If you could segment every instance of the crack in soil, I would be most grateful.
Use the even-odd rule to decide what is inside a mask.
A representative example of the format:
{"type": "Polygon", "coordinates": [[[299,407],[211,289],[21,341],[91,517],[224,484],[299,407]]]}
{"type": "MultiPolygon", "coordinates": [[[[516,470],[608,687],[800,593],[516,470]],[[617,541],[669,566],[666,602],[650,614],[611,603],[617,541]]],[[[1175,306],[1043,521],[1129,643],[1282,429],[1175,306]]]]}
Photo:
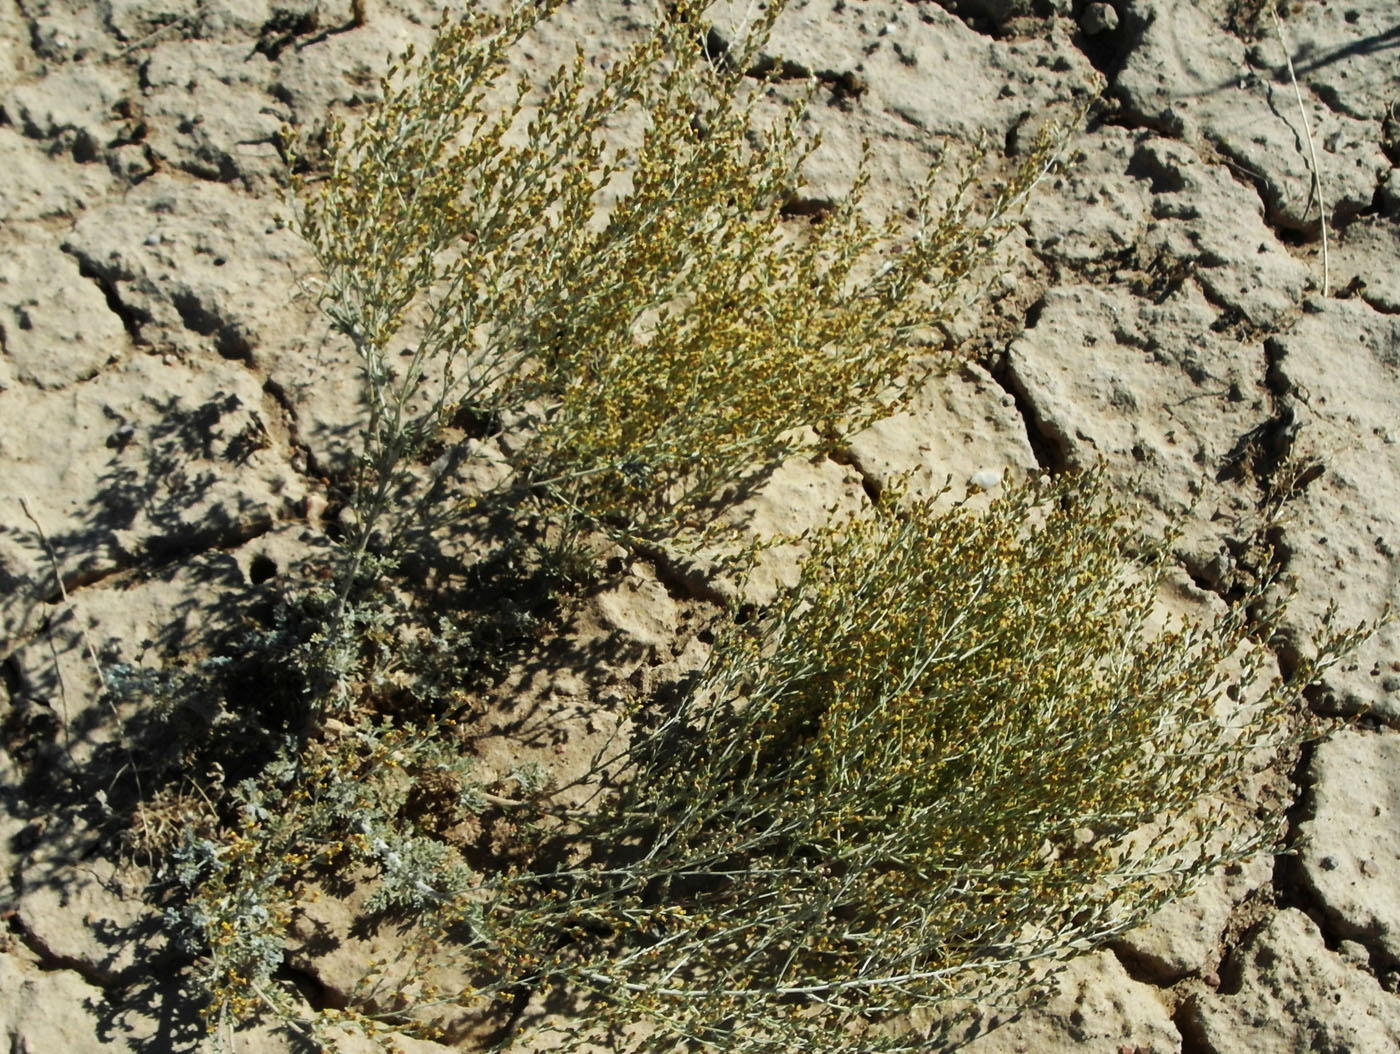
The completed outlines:
{"type": "Polygon", "coordinates": [[[1390,316],[1396,315],[1400,315],[1400,306],[1394,307],[1389,307],[1366,296],[1363,286],[1360,296],[1361,301],[1378,314],[1390,316]]]}
{"type": "MultiPolygon", "coordinates": [[[[170,537],[149,539],[144,547],[144,558],[113,560],[110,564],[64,572],[62,577],[63,589],[71,599],[84,590],[132,572],[157,573],[173,565],[215,551],[232,552],[269,533],[280,523],[297,521],[299,516],[283,510],[274,510],[267,517],[244,524],[191,535],[181,539],[170,537]]],[[[56,584],[38,597],[43,604],[56,605],[64,602],[62,593],[56,584]]],[[[34,633],[11,641],[13,652],[33,641],[43,632],[41,628],[34,633]]]]}
{"type": "Polygon", "coordinates": [[[292,470],[307,479],[319,482],[323,473],[319,472],[314,452],[301,435],[299,418],[296,406],[283,384],[271,377],[264,377],[262,391],[277,413],[281,430],[290,453],[286,461],[292,470]]]}
{"type": "Polygon", "coordinates": [[[1389,958],[1383,947],[1379,934],[1339,932],[1331,922],[1325,905],[1317,894],[1311,890],[1304,874],[1300,855],[1295,851],[1302,837],[1300,827],[1303,822],[1314,819],[1312,795],[1316,782],[1310,774],[1318,743],[1314,741],[1302,744],[1297,764],[1290,775],[1294,787],[1299,789],[1294,801],[1285,812],[1287,826],[1285,839],[1289,850],[1276,855],[1272,886],[1278,908],[1292,908],[1303,911],[1317,926],[1328,951],[1339,954],[1342,941],[1350,941],[1365,947],[1369,960],[1364,967],[1357,963],[1352,964],[1376,978],[1379,984],[1389,958]]]}
{"type": "Polygon", "coordinates": [[[632,548],[631,557],[647,565],[657,580],[673,599],[683,597],[688,599],[712,604],[722,609],[729,609],[733,601],[712,584],[711,577],[706,568],[698,565],[685,565],[660,548],[639,545],[632,548]]]}
{"type": "Polygon", "coordinates": [[[1176,1009],[1171,1016],[1172,1023],[1181,1038],[1180,1054],[1221,1054],[1206,1039],[1203,1033],[1196,1027],[1191,1017],[1195,995],[1188,996],[1176,1009]]]}
{"type": "Polygon", "coordinates": [[[831,463],[851,469],[859,477],[862,489],[868,501],[873,505],[878,505],[882,492],[881,486],[856,453],[850,447],[843,447],[830,452],[826,457],[831,463]]]}
{"type": "Polygon", "coordinates": [[[1039,467],[1050,474],[1058,474],[1068,469],[1070,461],[1064,438],[1047,424],[1036,407],[1034,399],[1011,367],[1009,352],[1003,352],[988,371],[993,380],[1012,398],[1014,407],[1023,424],[1027,439],[1039,467]]]}
{"type": "Polygon", "coordinates": [[[110,268],[103,268],[87,254],[69,244],[63,244],[60,249],[77,260],[80,275],[94,282],[103,295],[108,307],[118,318],[135,345],[142,346],[149,344],[142,336],[141,328],[152,321],[148,312],[124,302],[117,285],[120,280],[110,268]]]}
{"type": "Polygon", "coordinates": [[[42,59],[46,57],[40,36],[41,28],[37,17],[30,13],[27,0],[14,0],[15,7],[28,30],[28,41],[31,52],[37,57],[42,59]]]}
{"type": "Polygon", "coordinates": [[[109,975],[83,959],[54,952],[45,941],[26,926],[18,910],[11,908],[0,914],[7,926],[9,932],[33,957],[35,966],[43,972],[70,971],[77,973],[87,983],[104,991],[121,985],[121,979],[109,975]]]}

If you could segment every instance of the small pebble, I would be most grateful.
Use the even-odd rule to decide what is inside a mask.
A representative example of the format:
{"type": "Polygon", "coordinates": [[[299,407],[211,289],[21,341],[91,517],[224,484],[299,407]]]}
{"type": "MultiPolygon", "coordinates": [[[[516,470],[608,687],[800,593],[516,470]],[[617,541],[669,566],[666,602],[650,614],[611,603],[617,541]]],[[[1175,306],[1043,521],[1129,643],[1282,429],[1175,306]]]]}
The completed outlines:
{"type": "Polygon", "coordinates": [[[1115,8],[1109,3],[1096,2],[1088,5],[1081,16],[1080,27],[1086,35],[1093,36],[1116,30],[1119,24],[1119,17],[1115,8]]]}
{"type": "Polygon", "coordinates": [[[969,482],[970,487],[977,490],[987,491],[1001,484],[1003,474],[1001,470],[985,469],[977,472],[970,477],[969,482]]]}

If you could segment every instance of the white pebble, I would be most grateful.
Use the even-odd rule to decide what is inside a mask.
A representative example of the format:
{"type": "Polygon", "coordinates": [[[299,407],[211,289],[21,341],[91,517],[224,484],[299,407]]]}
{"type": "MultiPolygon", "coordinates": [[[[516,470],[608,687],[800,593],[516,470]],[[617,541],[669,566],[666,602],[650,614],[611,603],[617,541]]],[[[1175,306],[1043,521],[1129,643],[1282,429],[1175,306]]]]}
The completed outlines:
{"type": "Polygon", "coordinates": [[[1003,476],[1002,470],[984,469],[972,475],[968,482],[970,488],[983,491],[988,491],[1000,484],[1003,476]]]}

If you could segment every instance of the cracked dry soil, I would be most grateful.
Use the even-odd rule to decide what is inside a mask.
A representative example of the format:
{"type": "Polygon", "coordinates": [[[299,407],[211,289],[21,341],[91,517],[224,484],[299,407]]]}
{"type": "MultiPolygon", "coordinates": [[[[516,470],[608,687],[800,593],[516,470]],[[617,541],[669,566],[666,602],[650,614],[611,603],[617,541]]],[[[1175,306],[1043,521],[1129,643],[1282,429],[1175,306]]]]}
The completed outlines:
{"type": "MultiPolygon", "coordinates": [[[[100,703],[93,663],[155,667],[207,651],[286,578],[323,565],[358,408],[354,362],[315,312],[313,262],[275,217],[284,204],[277,129],[355,112],[373,94],[387,54],[429,40],[438,6],[417,0],[371,0],[362,26],[338,0],[207,0],[173,7],[136,0],[2,0],[0,10],[0,856],[1,866],[0,1029],[14,1052],[194,1050],[202,1032],[173,947],[146,895],[151,872],[104,849],[108,787],[92,773],[120,773],[144,716],[100,703]]],[[[849,181],[864,136],[875,144],[870,202],[894,211],[933,156],[965,157],[985,132],[993,161],[1011,163],[1036,122],[1098,100],[1071,140],[1072,164],[1037,191],[988,288],[947,334],[969,353],[963,370],[932,382],[909,409],[855,437],[841,462],[786,464],[756,500],[755,530],[798,530],[905,473],[916,491],[1104,462],[1115,485],[1142,498],[1153,528],[1182,517],[1179,604],[1229,596],[1250,558],[1247,524],[1281,487],[1292,489],[1273,543],[1299,590],[1276,646],[1280,664],[1294,663],[1329,604],[1353,624],[1400,600],[1400,159],[1400,14],[1391,0],[1302,0],[1278,29],[1228,0],[791,1],[770,46],[790,70],[823,82],[808,123],[824,140],[808,166],[806,202],[833,200],[849,181]]],[[[1288,818],[1292,855],[1236,865],[1109,948],[1074,960],[1053,999],[972,1041],[973,1051],[1389,1052],[1400,1046],[1400,631],[1388,626],[1311,696],[1316,711],[1350,717],[1287,773],[1267,773],[1241,792],[1288,818]]],[[[588,615],[605,674],[601,689],[557,679],[551,704],[583,713],[588,691],[638,691],[676,665],[704,588],[643,563],[603,584],[588,615]]],[[[542,35],[531,57],[543,68],[582,42],[592,62],[605,62],[640,31],[642,7],[619,0],[575,0],[542,35]]],[[[292,1049],[270,1028],[240,1036],[243,1050],[292,1049]]],[[[313,997],[336,982],[314,963],[295,977],[313,997]]]]}

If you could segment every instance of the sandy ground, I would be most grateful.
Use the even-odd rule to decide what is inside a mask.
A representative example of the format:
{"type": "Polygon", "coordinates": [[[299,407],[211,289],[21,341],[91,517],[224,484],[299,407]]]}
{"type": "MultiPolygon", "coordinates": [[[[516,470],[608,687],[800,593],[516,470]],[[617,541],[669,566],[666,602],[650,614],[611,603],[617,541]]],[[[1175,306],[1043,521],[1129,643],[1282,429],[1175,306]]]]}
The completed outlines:
{"type": "MultiPolygon", "coordinates": [[[[93,665],[159,667],[236,622],[240,610],[326,551],[327,481],[340,467],[357,418],[354,363],[315,310],[313,260],[275,216],[285,209],[277,130],[364,105],[390,53],[429,40],[437,8],[417,0],[369,0],[365,25],[351,25],[349,0],[0,0],[0,785],[1,1028],[13,1052],[194,1050],[201,1032],[158,915],[142,897],[150,873],[95,851],[107,800],[86,773],[119,771],[140,707],[113,713],[95,692],[93,665]]],[[[1104,462],[1115,485],[1144,499],[1152,527],[1184,515],[1179,568],[1198,597],[1230,593],[1251,519],[1286,472],[1296,484],[1274,541],[1299,589],[1277,647],[1281,663],[1295,662],[1330,603],[1346,623],[1373,618],[1400,594],[1400,75],[1400,16],[1391,0],[1302,0],[1282,26],[1251,35],[1223,0],[949,0],[945,3],[792,1],[770,48],[824,82],[808,124],[824,138],[807,172],[814,200],[843,191],[864,136],[874,143],[871,204],[897,210],[933,157],[961,157],[985,133],[992,165],[1011,163],[1039,122],[1101,100],[1069,143],[1072,164],[1037,190],[989,291],[950,335],[971,353],[966,368],[932,383],[910,409],[856,437],[844,461],[787,466],[760,500],[758,526],[796,530],[892,474],[909,472],[917,489],[1104,462]]],[[[1235,866],[1115,945],[1074,962],[1056,999],[974,1042],[975,1051],[1391,1051],[1400,1048],[1400,630],[1385,628],[1311,696],[1319,713],[1349,716],[1287,772],[1250,791],[1286,810],[1292,853],[1235,866]]],[[[681,640],[685,609],[644,566],[599,590],[584,620],[598,640],[612,643],[615,680],[653,683],[681,640]]],[[[541,36],[530,58],[542,67],[581,40],[591,61],[604,61],[642,28],[646,4],[577,0],[541,36]]],[[[241,1050],[285,1049],[271,1031],[242,1036],[241,1050]]],[[[552,689],[562,707],[578,694],[562,676],[552,689]]]]}

